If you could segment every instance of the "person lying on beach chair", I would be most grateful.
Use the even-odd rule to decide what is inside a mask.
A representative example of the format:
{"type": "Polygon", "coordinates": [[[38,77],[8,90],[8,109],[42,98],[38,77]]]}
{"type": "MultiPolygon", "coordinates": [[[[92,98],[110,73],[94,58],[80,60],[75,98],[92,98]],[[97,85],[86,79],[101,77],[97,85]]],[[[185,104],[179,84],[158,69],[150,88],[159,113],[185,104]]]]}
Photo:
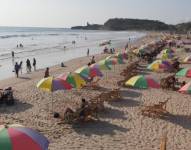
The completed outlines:
{"type": "Polygon", "coordinates": [[[66,123],[72,123],[77,121],[81,121],[84,122],[90,119],[95,116],[96,118],[95,111],[96,107],[93,107],[95,106],[89,104],[85,99],[82,99],[80,108],[76,109],[76,111],[71,110],[73,109],[67,108],[66,110],[63,117],[61,116],[59,116],[60,119],[66,123]]]}

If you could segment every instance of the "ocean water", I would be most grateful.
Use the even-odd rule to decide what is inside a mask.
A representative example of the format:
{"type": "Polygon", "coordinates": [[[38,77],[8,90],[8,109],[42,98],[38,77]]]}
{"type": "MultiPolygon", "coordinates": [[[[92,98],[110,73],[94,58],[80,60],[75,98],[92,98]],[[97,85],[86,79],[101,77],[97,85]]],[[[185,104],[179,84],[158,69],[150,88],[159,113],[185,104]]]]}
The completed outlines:
{"type": "Polygon", "coordinates": [[[26,58],[30,59],[32,64],[32,59],[35,57],[37,61],[37,68],[40,69],[58,64],[62,62],[70,60],[74,58],[85,56],[88,48],[90,49],[90,55],[97,54],[102,52],[104,47],[100,47],[99,44],[105,41],[111,40],[111,44],[108,48],[112,47],[116,48],[122,45],[125,45],[128,41],[130,37],[132,42],[133,41],[144,36],[146,33],[138,32],[131,32],[123,31],[125,32],[105,31],[93,31],[75,30],[59,28],[51,28],[17,27],[0,27],[0,79],[3,79],[14,76],[13,70],[15,62],[23,61],[23,70],[24,74],[26,69],[25,70],[26,58]],[[15,54],[14,60],[11,55],[12,50],[15,54]],[[20,43],[24,46],[23,48],[17,47],[20,43]],[[72,44],[72,41],[76,41],[76,44],[72,44]]]}

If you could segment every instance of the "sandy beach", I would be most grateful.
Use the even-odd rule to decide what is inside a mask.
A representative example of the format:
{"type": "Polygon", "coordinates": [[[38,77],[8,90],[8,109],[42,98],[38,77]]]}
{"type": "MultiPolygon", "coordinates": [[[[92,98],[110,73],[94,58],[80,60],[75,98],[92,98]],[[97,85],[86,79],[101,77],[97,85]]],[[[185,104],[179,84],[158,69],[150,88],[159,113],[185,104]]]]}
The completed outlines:
{"type": "MultiPolygon", "coordinates": [[[[13,124],[17,123],[37,130],[46,136],[50,142],[49,150],[125,150],[160,150],[160,142],[163,134],[167,133],[167,150],[191,150],[191,108],[190,95],[181,94],[175,91],[170,91],[159,89],[153,89],[141,90],[130,88],[120,88],[122,99],[114,102],[104,103],[105,107],[104,111],[98,114],[100,120],[70,125],[66,124],[58,124],[59,119],[54,119],[51,110],[51,93],[40,91],[36,86],[37,82],[44,77],[44,68],[30,74],[24,74],[19,78],[10,78],[0,81],[0,88],[9,87],[9,86],[13,87],[16,104],[10,107],[4,106],[0,106],[0,121],[2,124],[7,123],[13,124]],[[143,116],[140,111],[141,105],[149,105],[158,103],[158,102],[167,100],[169,98],[167,109],[170,113],[170,117],[162,119],[155,119],[143,116]]],[[[118,88],[117,82],[124,78],[119,74],[130,62],[127,61],[126,64],[117,65],[110,71],[104,71],[105,76],[101,80],[100,84],[102,88],[101,90],[94,90],[86,89],[66,91],[58,91],[53,93],[54,108],[54,112],[64,113],[65,109],[68,107],[75,109],[80,103],[81,98],[85,98],[89,100],[104,91],[108,91],[114,88],[118,88]]],[[[65,62],[66,67],[62,68],[58,65],[50,68],[50,75],[57,76],[63,73],[72,72],[88,63],[92,57],[82,57],[65,62]]],[[[158,79],[162,78],[170,73],[161,73],[151,72],[146,69],[147,64],[144,62],[140,62],[139,67],[140,74],[149,74],[158,79]]],[[[157,32],[146,36],[138,40],[130,46],[139,47],[144,44],[152,41],[160,36],[157,32]]],[[[95,54],[96,62],[109,56],[109,54],[95,54]]],[[[177,53],[182,59],[190,53],[177,53]]],[[[191,65],[181,65],[181,67],[188,67],[191,65]]],[[[179,79],[189,81],[189,79],[183,78],[179,79]]]]}

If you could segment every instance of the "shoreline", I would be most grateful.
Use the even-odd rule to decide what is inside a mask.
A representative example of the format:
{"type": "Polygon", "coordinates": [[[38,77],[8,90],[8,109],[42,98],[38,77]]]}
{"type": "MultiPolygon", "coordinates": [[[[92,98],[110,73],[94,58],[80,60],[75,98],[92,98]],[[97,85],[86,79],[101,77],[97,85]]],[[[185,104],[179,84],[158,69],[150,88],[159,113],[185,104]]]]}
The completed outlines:
{"type": "MultiPolygon", "coordinates": [[[[90,57],[85,56],[74,58],[70,60],[64,62],[64,63],[66,66],[70,65],[73,61],[75,62],[84,60],[84,58],[87,62],[85,63],[84,61],[84,65],[87,65],[88,61],[89,60],[90,60],[92,56],[94,56],[98,58],[98,61],[112,54],[105,54],[99,53],[97,54],[88,56],[90,57]]],[[[28,73],[18,74],[21,76],[17,79],[33,78],[33,76],[37,76],[34,74],[39,74],[40,71],[42,73],[42,77],[43,79],[43,74],[46,68],[46,67],[38,69],[35,71],[30,72],[32,73],[28,73]]],[[[146,35],[140,38],[138,38],[134,41],[133,42],[132,44],[131,42],[131,46],[135,46],[140,45],[142,44],[139,42],[141,42],[145,39],[146,39],[151,35],[154,33],[146,33],[146,35]]],[[[50,70],[50,74],[56,70],[54,69],[60,69],[64,71],[66,69],[67,71],[67,67],[60,68],[60,64],[55,64],[57,65],[47,66],[50,70]]],[[[18,78],[14,77],[7,77],[9,78],[1,79],[0,80],[0,84],[1,86],[5,84],[2,84],[5,82],[10,83],[7,81],[13,80],[18,78]]],[[[125,45],[126,44],[120,45],[122,46],[115,47],[118,52],[118,49],[122,49],[125,45]]],[[[70,70],[67,72],[71,72],[75,70],[75,69],[74,70],[70,70]]],[[[76,70],[78,68],[77,66],[76,70]]],[[[80,65],[79,67],[81,67],[80,65]]]]}
{"type": "MultiPolygon", "coordinates": [[[[145,33],[139,32],[120,32],[122,33],[114,32],[91,32],[83,31],[74,32],[69,30],[64,32],[69,32],[66,35],[61,33],[56,37],[52,36],[48,37],[40,36],[31,40],[28,36],[28,39],[22,38],[24,47],[22,48],[16,48],[12,49],[15,53],[15,57],[14,59],[10,57],[11,52],[6,50],[6,55],[1,54],[5,51],[1,50],[3,47],[0,50],[0,75],[1,73],[0,79],[5,79],[9,77],[14,77],[13,71],[15,62],[19,63],[23,60],[23,65],[22,67],[23,73],[26,73],[26,60],[28,59],[32,61],[34,57],[37,61],[37,68],[42,69],[59,64],[64,61],[64,62],[72,59],[81,57],[86,56],[87,49],[90,49],[90,54],[97,54],[103,51],[103,47],[98,46],[100,45],[98,44],[106,40],[112,40],[112,44],[108,48],[112,47],[113,48],[117,48],[121,45],[125,45],[129,37],[133,41],[145,35],[145,33]],[[76,45],[71,44],[72,40],[76,40],[76,45]]],[[[0,47],[2,44],[3,40],[0,41],[0,47]]],[[[9,39],[12,40],[14,39],[9,39]]],[[[6,45],[6,40],[5,43],[6,45]]]]}

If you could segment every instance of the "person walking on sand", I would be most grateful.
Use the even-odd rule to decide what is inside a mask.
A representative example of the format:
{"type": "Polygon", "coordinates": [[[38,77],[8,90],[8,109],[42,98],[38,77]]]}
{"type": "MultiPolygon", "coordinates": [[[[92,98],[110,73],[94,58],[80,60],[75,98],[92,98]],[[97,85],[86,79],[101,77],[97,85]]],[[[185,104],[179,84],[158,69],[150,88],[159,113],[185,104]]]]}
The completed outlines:
{"type": "Polygon", "coordinates": [[[19,71],[20,67],[16,61],[14,69],[15,71],[16,76],[18,79],[19,75],[19,71]]]}
{"type": "Polygon", "coordinates": [[[89,58],[89,52],[90,52],[88,47],[87,51],[87,55],[89,58]]]}
{"type": "Polygon", "coordinates": [[[33,58],[33,63],[34,71],[36,71],[36,60],[37,59],[33,58]]]}
{"type": "Polygon", "coordinates": [[[19,69],[22,75],[22,63],[24,62],[20,61],[19,65],[19,69]]]}
{"type": "Polygon", "coordinates": [[[91,60],[91,64],[95,64],[96,63],[95,58],[95,56],[93,56],[91,60]]]}
{"type": "Polygon", "coordinates": [[[27,69],[27,73],[31,72],[31,64],[29,59],[27,59],[26,63],[27,69]]]}
{"type": "Polygon", "coordinates": [[[44,78],[46,78],[50,76],[49,73],[49,68],[47,66],[45,73],[44,78]]]}

